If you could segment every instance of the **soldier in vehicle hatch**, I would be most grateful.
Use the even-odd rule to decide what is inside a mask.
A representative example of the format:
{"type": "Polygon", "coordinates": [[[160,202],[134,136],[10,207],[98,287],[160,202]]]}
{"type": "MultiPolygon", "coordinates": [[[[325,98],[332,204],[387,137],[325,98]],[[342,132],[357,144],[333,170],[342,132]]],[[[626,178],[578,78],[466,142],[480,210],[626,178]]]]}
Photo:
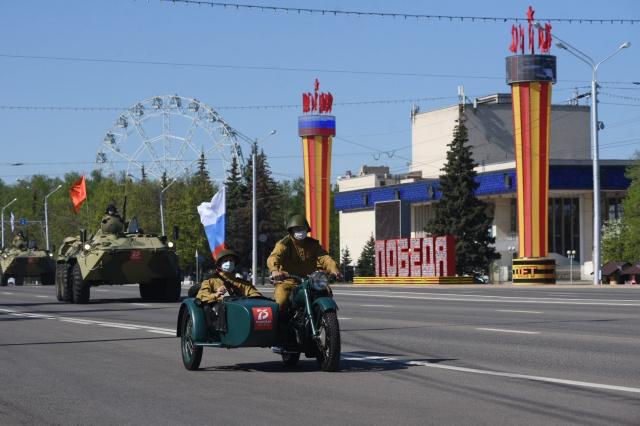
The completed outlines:
{"type": "Polygon", "coordinates": [[[119,214],[116,208],[113,204],[109,204],[106,209],[105,215],[102,217],[101,222],[100,228],[103,233],[112,234],[116,234],[124,232],[124,223],[122,218],[119,214]]]}
{"type": "Polygon", "coordinates": [[[12,241],[12,243],[13,247],[20,250],[24,250],[27,248],[27,244],[26,239],[22,231],[18,231],[16,235],[14,237],[12,241]]]}

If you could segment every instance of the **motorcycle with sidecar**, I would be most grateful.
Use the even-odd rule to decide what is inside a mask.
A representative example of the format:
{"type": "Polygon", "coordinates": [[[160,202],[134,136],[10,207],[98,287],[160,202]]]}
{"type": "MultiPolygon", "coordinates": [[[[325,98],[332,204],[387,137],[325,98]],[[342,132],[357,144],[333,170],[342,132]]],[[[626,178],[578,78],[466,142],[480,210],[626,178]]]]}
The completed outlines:
{"type": "Polygon", "coordinates": [[[329,283],[329,275],[318,270],[306,277],[288,276],[299,282],[290,294],[290,305],[288,318],[280,318],[278,306],[273,299],[262,297],[225,297],[220,303],[225,304],[219,311],[221,315],[225,315],[224,328],[214,329],[207,325],[204,308],[195,298],[186,298],[180,306],[177,323],[177,335],[180,339],[181,353],[184,366],[189,370],[197,370],[200,365],[204,347],[224,348],[259,347],[270,347],[274,353],[280,354],[286,367],[296,366],[302,353],[308,358],[316,358],[322,371],[337,371],[339,367],[341,346],[339,324],[337,314],[338,307],[333,298],[329,283]]]}

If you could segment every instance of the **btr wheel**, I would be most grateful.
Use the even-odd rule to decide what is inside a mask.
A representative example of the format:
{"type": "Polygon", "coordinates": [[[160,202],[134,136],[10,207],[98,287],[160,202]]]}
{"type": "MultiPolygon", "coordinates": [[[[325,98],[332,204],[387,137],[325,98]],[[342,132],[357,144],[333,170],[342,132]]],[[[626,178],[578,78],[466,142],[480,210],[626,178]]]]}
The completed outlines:
{"type": "Polygon", "coordinates": [[[339,325],[336,311],[329,311],[321,314],[318,331],[319,335],[317,341],[318,353],[317,360],[320,367],[323,371],[328,371],[332,372],[337,371],[339,367],[341,347],[339,325]]]}
{"type": "Polygon", "coordinates": [[[0,286],[6,286],[7,284],[6,278],[3,273],[2,269],[0,267],[0,286]]]}
{"type": "Polygon", "coordinates": [[[78,304],[85,304],[89,303],[90,295],[90,287],[88,283],[84,282],[79,264],[75,263],[71,269],[71,278],[73,294],[73,301],[78,304]]]}
{"type": "Polygon", "coordinates": [[[203,349],[201,346],[195,346],[192,336],[193,336],[193,322],[189,310],[187,309],[183,312],[183,317],[181,323],[181,350],[183,363],[186,369],[191,371],[196,370],[199,368],[201,362],[203,349]]]}
{"type": "Polygon", "coordinates": [[[164,302],[179,302],[181,293],[181,283],[179,278],[169,279],[165,280],[164,285],[164,302]]]}
{"type": "Polygon", "coordinates": [[[56,297],[58,301],[63,301],[64,282],[63,281],[61,276],[62,274],[62,270],[64,266],[59,264],[60,265],[56,265],[55,283],[56,297]]]}
{"type": "Polygon", "coordinates": [[[281,354],[283,363],[286,367],[292,367],[296,366],[298,362],[300,357],[300,353],[298,352],[284,352],[281,354]]]}
{"type": "Polygon", "coordinates": [[[73,302],[73,283],[71,280],[70,267],[67,263],[57,264],[56,267],[55,283],[56,287],[56,296],[59,301],[69,302],[73,302]]]}

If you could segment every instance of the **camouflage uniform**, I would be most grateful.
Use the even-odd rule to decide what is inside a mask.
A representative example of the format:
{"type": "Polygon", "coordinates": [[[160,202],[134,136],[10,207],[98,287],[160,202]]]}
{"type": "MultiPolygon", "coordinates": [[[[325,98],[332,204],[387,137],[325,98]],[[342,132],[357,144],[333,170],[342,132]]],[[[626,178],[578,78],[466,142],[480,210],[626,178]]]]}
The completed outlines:
{"type": "MultiPolygon", "coordinates": [[[[322,270],[334,274],[339,274],[339,270],[337,264],[320,244],[318,240],[308,237],[300,241],[296,240],[289,235],[277,242],[272,252],[267,260],[267,265],[270,272],[276,271],[301,276],[306,276],[318,270],[322,270]]],[[[289,294],[298,283],[293,279],[289,278],[275,284],[274,297],[275,301],[279,305],[281,314],[287,311],[289,294]]]]}
{"type": "Polygon", "coordinates": [[[25,239],[22,235],[18,234],[19,235],[15,235],[12,241],[12,243],[13,247],[20,250],[24,250],[27,248],[27,244],[25,239]]]}
{"type": "Polygon", "coordinates": [[[216,297],[215,293],[221,286],[226,286],[230,294],[239,294],[248,297],[259,297],[263,295],[249,282],[236,278],[233,273],[226,273],[221,271],[217,273],[224,278],[216,277],[203,281],[201,287],[196,296],[196,298],[200,300],[204,303],[213,303],[221,300],[221,297],[216,297]],[[225,281],[230,282],[234,287],[234,289],[229,289],[230,285],[225,285],[225,281]]]}
{"type": "Polygon", "coordinates": [[[101,228],[102,233],[111,234],[116,234],[124,232],[124,224],[122,219],[118,214],[113,215],[105,214],[101,220],[101,225],[100,230],[101,228]]]}

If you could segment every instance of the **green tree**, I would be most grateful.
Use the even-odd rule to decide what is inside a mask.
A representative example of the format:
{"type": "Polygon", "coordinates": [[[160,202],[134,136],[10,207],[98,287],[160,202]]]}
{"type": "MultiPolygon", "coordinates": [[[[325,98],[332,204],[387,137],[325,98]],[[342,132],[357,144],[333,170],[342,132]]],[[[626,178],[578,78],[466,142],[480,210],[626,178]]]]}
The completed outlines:
{"type": "Polygon", "coordinates": [[[613,220],[607,221],[603,224],[602,231],[602,263],[605,264],[612,261],[622,261],[624,258],[624,245],[623,236],[625,234],[623,220],[615,219],[613,220]]]}
{"type": "Polygon", "coordinates": [[[353,259],[351,258],[351,254],[347,246],[341,253],[340,262],[339,260],[338,265],[342,273],[344,281],[350,281],[352,276],[351,272],[353,259]]]}
{"type": "Polygon", "coordinates": [[[434,235],[453,235],[456,239],[456,270],[459,275],[484,275],[488,273],[491,263],[500,257],[493,246],[495,239],[488,234],[493,220],[488,204],[476,198],[475,191],[479,185],[475,179],[477,175],[474,169],[477,165],[473,159],[471,148],[467,145],[468,136],[462,115],[454,129],[452,142],[448,146],[447,159],[439,179],[440,183],[441,198],[434,206],[434,218],[427,226],[426,231],[434,235]]]}
{"type": "Polygon", "coordinates": [[[625,198],[623,202],[624,214],[622,224],[624,229],[623,240],[623,259],[618,259],[632,262],[636,262],[640,257],[640,158],[640,154],[636,152],[634,164],[627,168],[626,176],[631,181],[625,198]]]}
{"type": "Polygon", "coordinates": [[[359,258],[357,262],[356,270],[358,276],[364,276],[366,277],[375,276],[375,240],[372,234],[365,244],[359,258]]]}
{"type": "Polygon", "coordinates": [[[246,257],[250,253],[251,243],[251,233],[250,208],[250,201],[251,195],[243,181],[237,157],[234,156],[225,182],[226,194],[226,208],[229,213],[226,216],[225,240],[228,247],[240,253],[241,257],[246,257]]]}

